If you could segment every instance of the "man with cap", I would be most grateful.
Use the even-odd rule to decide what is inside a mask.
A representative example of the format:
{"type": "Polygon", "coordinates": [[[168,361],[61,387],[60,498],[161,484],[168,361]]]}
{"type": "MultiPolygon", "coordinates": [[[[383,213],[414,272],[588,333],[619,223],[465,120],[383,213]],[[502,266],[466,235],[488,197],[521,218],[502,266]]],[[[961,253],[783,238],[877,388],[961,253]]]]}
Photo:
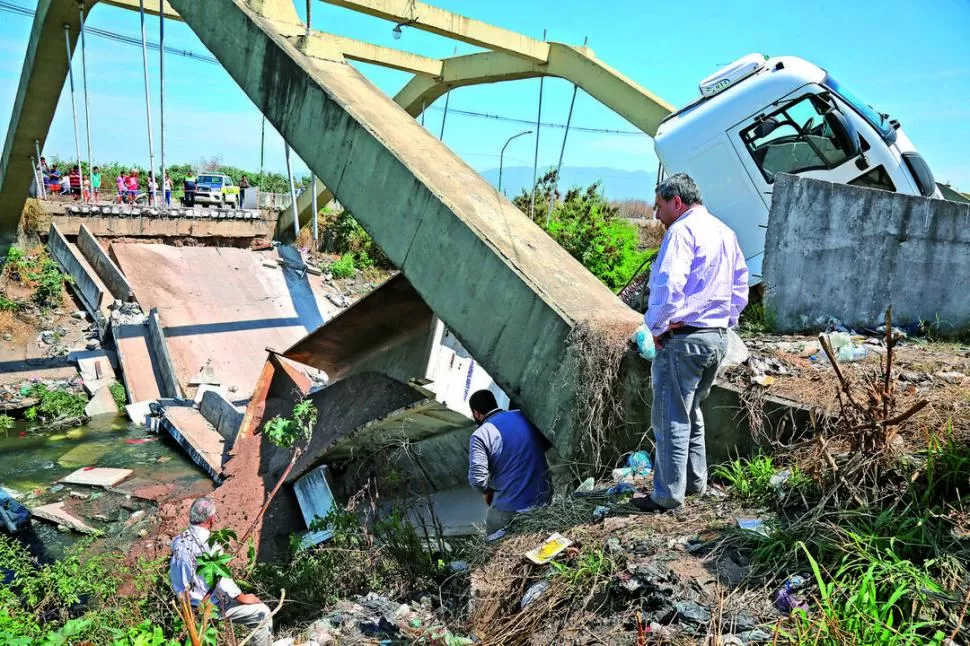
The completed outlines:
{"type": "Polygon", "coordinates": [[[194,501],[189,512],[190,527],[173,540],[171,547],[170,580],[175,593],[180,596],[187,593],[193,608],[199,605],[209,597],[222,616],[228,620],[257,630],[250,642],[258,646],[270,646],[272,630],[271,610],[256,596],[242,591],[230,577],[222,577],[211,590],[198,573],[197,557],[202,554],[218,553],[221,548],[209,545],[209,538],[216,514],[215,504],[209,498],[201,498],[194,501]]]}

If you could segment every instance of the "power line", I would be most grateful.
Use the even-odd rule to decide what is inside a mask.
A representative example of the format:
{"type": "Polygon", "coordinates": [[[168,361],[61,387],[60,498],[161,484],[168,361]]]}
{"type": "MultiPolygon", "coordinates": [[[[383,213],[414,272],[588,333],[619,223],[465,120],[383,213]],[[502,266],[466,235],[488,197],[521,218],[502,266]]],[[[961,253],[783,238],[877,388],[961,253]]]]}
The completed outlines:
{"type": "MultiPolygon", "coordinates": [[[[453,108],[449,108],[449,113],[461,115],[461,116],[534,126],[534,121],[507,116],[453,108]]],[[[118,43],[141,47],[141,39],[111,31],[93,27],[84,27],[85,33],[118,43]]],[[[610,129],[570,125],[570,130],[579,132],[628,136],[647,136],[643,132],[635,130],[610,129]]],[[[166,46],[164,52],[198,61],[222,66],[216,58],[188,50],[173,48],[166,46]]],[[[34,11],[4,0],[0,0],[0,12],[7,12],[30,17],[34,17],[34,11]]],[[[549,128],[566,129],[566,124],[560,123],[542,122],[540,126],[549,128]]],[[[147,41],[147,47],[154,51],[159,51],[159,43],[147,41]]],[[[443,107],[431,106],[426,110],[443,111],[443,107]]]]}
{"type": "MultiPolygon", "coordinates": [[[[84,26],[85,33],[115,42],[141,47],[141,39],[118,33],[93,27],[84,26]]],[[[188,50],[166,47],[164,52],[207,63],[219,65],[219,61],[213,57],[188,50]]],[[[33,18],[35,11],[4,0],[0,0],[0,11],[16,14],[33,18]]],[[[147,41],[147,47],[154,51],[159,51],[159,43],[147,41]]]]}
{"type": "MultiPolygon", "coordinates": [[[[482,118],[487,119],[534,126],[536,121],[479,112],[449,108],[449,113],[478,118],[482,118]]],[[[646,136],[646,134],[640,131],[597,128],[570,125],[570,130],[592,133],[603,134],[614,134],[628,136],[646,136]]],[[[541,122],[542,126],[562,129],[566,129],[566,124],[541,122]]],[[[427,109],[439,111],[443,109],[433,106],[427,109]]]]}

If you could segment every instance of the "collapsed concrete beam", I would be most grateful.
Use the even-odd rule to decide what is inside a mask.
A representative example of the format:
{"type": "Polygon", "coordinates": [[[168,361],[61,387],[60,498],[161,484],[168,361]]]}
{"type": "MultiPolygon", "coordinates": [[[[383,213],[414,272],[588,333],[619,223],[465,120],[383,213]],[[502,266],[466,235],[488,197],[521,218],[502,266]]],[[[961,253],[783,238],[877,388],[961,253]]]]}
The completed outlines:
{"type": "Polygon", "coordinates": [[[15,239],[21,215],[34,175],[30,159],[36,156],[35,139],[43,149],[68,70],[68,57],[65,45],[64,28],[68,27],[70,35],[70,46],[72,53],[80,31],[80,18],[77,2],[73,0],[39,0],[35,12],[18,89],[15,97],[0,164],[0,253],[6,254],[6,249],[15,239]]]}
{"type": "Polygon", "coordinates": [[[401,270],[430,307],[505,390],[545,432],[568,437],[572,422],[572,379],[565,373],[567,336],[576,324],[598,316],[631,329],[639,318],[589,272],[460,159],[347,63],[312,61],[280,34],[281,26],[253,11],[243,0],[172,0],[172,5],[317,176],[323,180],[401,270]]]}

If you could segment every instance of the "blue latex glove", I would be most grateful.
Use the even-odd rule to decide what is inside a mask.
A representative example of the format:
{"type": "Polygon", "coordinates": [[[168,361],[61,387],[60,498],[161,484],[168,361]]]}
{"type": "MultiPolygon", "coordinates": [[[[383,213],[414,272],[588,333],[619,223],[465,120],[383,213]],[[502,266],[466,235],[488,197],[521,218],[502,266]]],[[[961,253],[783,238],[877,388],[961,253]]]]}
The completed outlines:
{"type": "Polygon", "coordinates": [[[649,361],[655,360],[656,355],[656,349],[654,343],[653,335],[645,324],[641,324],[632,335],[632,341],[636,346],[641,357],[649,361]]]}

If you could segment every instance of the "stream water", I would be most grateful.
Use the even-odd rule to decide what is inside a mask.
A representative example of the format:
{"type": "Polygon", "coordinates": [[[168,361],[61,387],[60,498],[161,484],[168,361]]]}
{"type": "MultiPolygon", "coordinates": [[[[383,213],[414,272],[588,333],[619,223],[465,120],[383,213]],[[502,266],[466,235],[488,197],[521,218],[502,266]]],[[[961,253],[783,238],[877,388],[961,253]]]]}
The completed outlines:
{"type": "MultiPolygon", "coordinates": [[[[80,468],[91,466],[132,469],[133,473],[129,479],[139,478],[151,481],[184,482],[186,487],[200,479],[201,472],[166,434],[153,435],[143,427],[132,424],[124,417],[101,416],[78,426],[48,431],[38,430],[21,421],[5,433],[0,432],[0,486],[17,496],[28,507],[34,506],[30,499],[47,494],[59,479],[80,468]]],[[[42,560],[58,558],[78,539],[80,535],[60,532],[51,524],[34,518],[31,528],[17,536],[42,560]]]]}

